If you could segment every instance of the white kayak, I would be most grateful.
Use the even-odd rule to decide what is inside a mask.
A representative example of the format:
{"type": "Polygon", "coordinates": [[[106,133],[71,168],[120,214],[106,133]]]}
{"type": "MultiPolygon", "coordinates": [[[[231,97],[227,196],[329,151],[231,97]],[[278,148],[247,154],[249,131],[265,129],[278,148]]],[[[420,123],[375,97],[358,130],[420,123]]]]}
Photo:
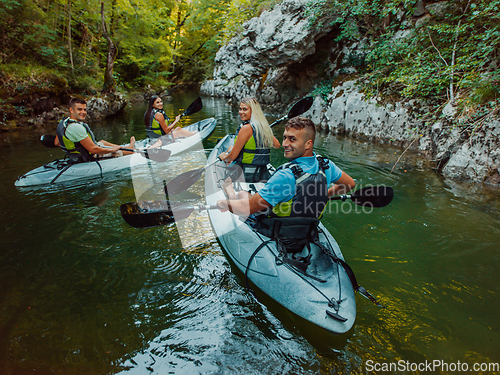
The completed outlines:
{"type": "MultiPolygon", "coordinates": [[[[335,240],[325,227],[320,223],[319,242],[330,252],[330,256],[317,245],[311,243],[311,262],[307,267],[305,273],[287,262],[280,261],[280,254],[274,241],[261,245],[270,239],[254,230],[243,217],[211,208],[208,213],[213,230],[226,254],[245,276],[245,282],[249,281],[248,285],[252,285],[295,314],[333,333],[344,333],[350,330],[356,319],[356,303],[353,285],[343,265],[343,256],[339,247],[335,240]]],[[[207,205],[214,206],[219,199],[227,199],[221,187],[221,182],[225,180],[226,168],[224,163],[217,161],[218,155],[232,145],[235,137],[230,135],[220,141],[208,158],[205,179],[206,201],[207,205]]],[[[253,190],[250,184],[243,182],[232,182],[236,190],[253,190]]],[[[261,182],[253,184],[257,191],[265,184],[261,182]]],[[[273,174],[274,168],[269,164],[268,169],[273,174]]]]}
{"type": "MultiPolygon", "coordinates": [[[[42,185],[60,183],[75,180],[101,177],[103,174],[122,170],[126,168],[130,168],[131,159],[136,153],[115,158],[108,158],[90,162],[76,163],[71,163],[68,158],[56,160],[34,169],[21,176],[19,176],[15,182],[15,186],[22,187],[42,185]]],[[[176,155],[193,147],[198,144],[212,133],[216,125],[216,118],[209,118],[190,125],[183,128],[192,131],[197,131],[194,135],[184,138],[178,138],[173,141],[162,146],[158,150],[168,150],[172,155],[176,155]]],[[[136,142],[136,149],[145,148],[158,140],[148,138],[136,142]]],[[[138,163],[146,164],[149,160],[145,157],[134,158],[134,166],[138,163]]]]}

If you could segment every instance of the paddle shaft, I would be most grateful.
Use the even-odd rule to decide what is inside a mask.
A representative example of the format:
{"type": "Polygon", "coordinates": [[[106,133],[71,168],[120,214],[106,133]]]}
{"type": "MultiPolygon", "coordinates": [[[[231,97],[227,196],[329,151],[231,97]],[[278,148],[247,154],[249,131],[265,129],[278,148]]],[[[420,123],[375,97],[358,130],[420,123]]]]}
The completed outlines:
{"type": "Polygon", "coordinates": [[[205,205],[187,206],[174,202],[165,201],[159,202],[134,202],[122,204],[120,209],[123,219],[130,225],[137,228],[146,228],[169,224],[183,220],[190,216],[194,211],[198,212],[203,210],[218,209],[217,205],[205,205]]]}
{"type": "Polygon", "coordinates": [[[207,168],[221,160],[218,157],[215,161],[199,169],[186,172],[176,177],[166,184],[165,189],[166,194],[177,194],[188,189],[199,179],[201,175],[207,168]]]}
{"type": "Polygon", "coordinates": [[[345,201],[352,198],[352,195],[345,194],[341,194],[343,195],[329,197],[329,200],[338,200],[345,201]]]}
{"type": "Polygon", "coordinates": [[[195,212],[196,211],[200,211],[207,210],[218,209],[220,208],[216,205],[203,205],[199,204],[201,205],[193,206],[195,212]]]}
{"type": "Polygon", "coordinates": [[[352,194],[344,194],[337,196],[330,197],[329,200],[338,200],[345,201],[350,198],[355,204],[360,205],[375,207],[383,207],[388,205],[392,201],[394,194],[394,192],[392,188],[388,186],[370,186],[372,187],[367,187],[357,190],[352,194]]]}
{"type": "MultiPolygon", "coordinates": [[[[125,203],[121,205],[121,210],[124,220],[130,225],[139,228],[143,228],[169,224],[189,217],[193,212],[212,209],[219,209],[218,205],[204,205],[186,206],[177,202],[171,202],[167,201],[155,202],[146,201],[142,202],[125,203]]],[[[355,204],[372,207],[385,207],[392,201],[394,193],[392,188],[387,186],[372,186],[359,189],[350,195],[346,194],[329,198],[329,200],[343,200],[352,199],[355,204]]]]}
{"type": "Polygon", "coordinates": [[[270,125],[271,128],[283,121],[287,119],[288,119],[288,114],[275,121],[270,125]]]}

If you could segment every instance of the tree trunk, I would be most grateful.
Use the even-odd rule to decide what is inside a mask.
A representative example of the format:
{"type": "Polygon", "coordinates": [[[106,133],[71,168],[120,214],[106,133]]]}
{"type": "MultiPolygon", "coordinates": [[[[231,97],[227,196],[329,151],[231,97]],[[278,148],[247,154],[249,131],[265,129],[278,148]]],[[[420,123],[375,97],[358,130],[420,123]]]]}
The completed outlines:
{"type": "Polygon", "coordinates": [[[72,47],[71,38],[72,40],[71,31],[71,0],[68,0],[68,45],[71,68],[74,75],[74,66],[72,52],[72,47]]]}
{"type": "Polygon", "coordinates": [[[117,52],[116,46],[115,45],[108,34],[105,21],[104,14],[104,3],[105,2],[101,1],[101,22],[102,26],[103,34],[107,40],[108,44],[108,50],[106,62],[106,68],[104,74],[104,81],[103,92],[114,92],[115,90],[116,83],[113,77],[113,68],[114,62],[117,52]]]}

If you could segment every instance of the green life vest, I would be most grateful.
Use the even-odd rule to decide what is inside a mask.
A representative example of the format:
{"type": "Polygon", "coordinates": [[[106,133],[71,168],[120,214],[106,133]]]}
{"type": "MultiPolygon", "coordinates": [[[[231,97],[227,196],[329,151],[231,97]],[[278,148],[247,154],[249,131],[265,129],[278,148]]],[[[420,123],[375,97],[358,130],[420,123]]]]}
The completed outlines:
{"type": "Polygon", "coordinates": [[[155,115],[158,113],[162,114],[164,118],[167,123],[171,120],[170,119],[163,110],[153,108],[150,114],[149,122],[149,126],[146,127],[147,133],[150,138],[158,138],[166,134],[160,124],[155,118],[155,115]]]}
{"type": "Polygon", "coordinates": [[[247,121],[241,124],[236,131],[235,143],[236,142],[238,134],[241,129],[243,125],[250,123],[253,133],[249,140],[245,144],[243,148],[235,160],[236,163],[241,165],[250,164],[256,166],[267,165],[270,161],[270,148],[257,148],[256,139],[255,141],[254,135],[256,132],[254,125],[247,121]]]}
{"type": "Polygon", "coordinates": [[[71,160],[80,162],[84,162],[94,160],[91,153],[83,146],[78,142],[74,142],[67,138],[66,135],[67,128],[72,124],[80,124],[84,126],[88,135],[94,143],[97,143],[93,133],[89,127],[86,123],[80,122],[69,118],[69,117],[60,121],[57,127],[56,131],[59,141],[60,145],[62,149],[68,156],[71,160]]]}

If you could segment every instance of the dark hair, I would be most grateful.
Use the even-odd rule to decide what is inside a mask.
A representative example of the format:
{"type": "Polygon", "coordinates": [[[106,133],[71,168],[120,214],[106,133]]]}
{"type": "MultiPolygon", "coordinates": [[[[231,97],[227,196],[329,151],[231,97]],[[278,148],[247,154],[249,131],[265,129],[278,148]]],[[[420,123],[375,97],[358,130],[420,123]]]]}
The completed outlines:
{"type": "Polygon", "coordinates": [[[288,121],[285,127],[285,129],[293,128],[298,129],[305,129],[305,132],[308,136],[313,142],[315,139],[316,129],[315,125],[312,121],[312,120],[302,117],[294,117],[288,121]]]}
{"type": "Polygon", "coordinates": [[[81,98],[75,97],[71,99],[69,103],[69,107],[73,107],[76,104],[87,104],[85,100],[81,98]]]}
{"type": "Polygon", "coordinates": [[[157,95],[152,95],[149,100],[148,109],[145,114],[144,117],[144,122],[146,127],[149,127],[150,125],[150,119],[151,113],[153,109],[153,106],[154,102],[160,97],[157,95]]]}

